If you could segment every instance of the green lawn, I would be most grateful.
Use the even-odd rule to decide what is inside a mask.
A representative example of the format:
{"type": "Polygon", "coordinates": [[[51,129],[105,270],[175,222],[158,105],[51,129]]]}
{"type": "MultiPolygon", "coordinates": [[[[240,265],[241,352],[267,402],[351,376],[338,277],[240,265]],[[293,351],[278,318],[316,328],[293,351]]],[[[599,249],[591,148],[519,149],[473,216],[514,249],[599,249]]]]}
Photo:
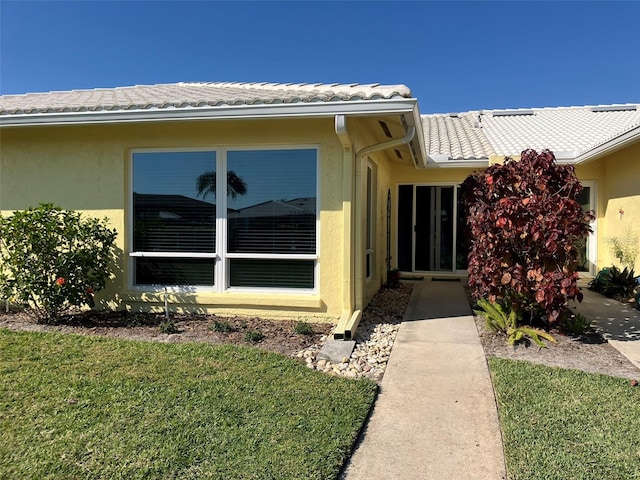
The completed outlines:
{"type": "Polygon", "coordinates": [[[604,480],[623,480],[640,479],[640,387],[630,387],[629,380],[496,358],[488,358],[498,401],[500,419],[503,431],[509,480],[557,479],[604,480]]]}
{"type": "Polygon", "coordinates": [[[163,344],[57,334],[19,333],[0,329],[0,479],[181,479],[200,478],[233,479],[334,479],[348,454],[374,400],[377,386],[371,381],[355,381],[323,375],[285,357],[251,348],[200,344],[163,344]]]}

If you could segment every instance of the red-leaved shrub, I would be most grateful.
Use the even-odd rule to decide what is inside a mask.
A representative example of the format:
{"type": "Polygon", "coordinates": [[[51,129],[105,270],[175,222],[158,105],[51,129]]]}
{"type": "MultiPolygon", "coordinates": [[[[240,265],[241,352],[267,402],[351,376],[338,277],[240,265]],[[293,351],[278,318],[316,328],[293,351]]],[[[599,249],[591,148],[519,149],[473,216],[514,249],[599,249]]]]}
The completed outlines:
{"type": "Polygon", "coordinates": [[[550,323],[558,322],[568,299],[582,300],[582,294],[576,284],[578,277],[576,270],[577,250],[575,246],[579,240],[590,232],[589,222],[593,217],[592,212],[584,212],[576,199],[582,188],[572,165],[556,165],[553,153],[547,150],[539,153],[533,150],[525,150],[518,161],[507,157],[502,165],[492,165],[483,172],[469,176],[462,185],[470,244],[468,260],[469,285],[475,298],[501,299],[523,315],[528,314],[530,320],[541,316],[550,323]]]}

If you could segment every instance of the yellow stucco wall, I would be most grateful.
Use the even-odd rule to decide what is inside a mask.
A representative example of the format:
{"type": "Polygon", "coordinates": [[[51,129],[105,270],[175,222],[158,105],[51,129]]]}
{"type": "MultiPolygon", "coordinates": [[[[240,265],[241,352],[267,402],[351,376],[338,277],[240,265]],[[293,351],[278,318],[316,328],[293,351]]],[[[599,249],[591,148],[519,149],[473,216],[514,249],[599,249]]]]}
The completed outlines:
{"type": "Polygon", "coordinates": [[[44,202],[51,202],[63,207],[82,211],[88,215],[109,218],[110,224],[118,230],[117,247],[120,260],[116,279],[101,296],[103,304],[118,308],[139,309],[162,303],[162,295],[135,291],[128,286],[129,264],[126,253],[128,242],[127,222],[129,195],[129,158],[131,149],[246,146],[289,146],[296,145],[319,146],[319,176],[321,209],[319,250],[320,276],[317,294],[239,293],[208,292],[171,294],[169,298],[175,310],[180,311],[185,306],[215,313],[325,319],[334,321],[342,312],[343,258],[341,254],[343,185],[342,149],[334,130],[333,119],[170,122],[157,124],[140,124],[24,127],[3,129],[0,133],[0,211],[5,214],[44,202]]]}
{"type": "MultiPolygon", "coordinates": [[[[599,256],[598,267],[601,268],[612,265],[622,266],[620,262],[613,254],[610,241],[613,238],[623,239],[627,233],[638,238],[637,243],[640,251],[640,142],[594,162],[594,166],[604,171],[603,181],[599,182],[600,207],[601,211],[599,217],[599,256]]],[[[637,256],[635,264],[635,271],[640,273],[640,255],[637,256]]]]}

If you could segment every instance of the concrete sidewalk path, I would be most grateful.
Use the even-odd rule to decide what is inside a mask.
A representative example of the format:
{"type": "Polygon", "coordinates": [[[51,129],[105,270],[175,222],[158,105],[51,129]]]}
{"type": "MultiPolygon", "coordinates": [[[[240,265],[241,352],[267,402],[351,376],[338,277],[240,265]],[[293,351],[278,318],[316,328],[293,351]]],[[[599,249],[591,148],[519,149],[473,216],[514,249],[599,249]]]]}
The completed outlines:
{"type": "Polygon", "coordinates": [[[348,480],[384,480],[388,479],[419,480],[478,479],[497,480],[506,478],[502,441],[494,394],[484,354],[468,302],[461,283],[432,281],[428,279],[416,284],[392,351],[373,412],[361,439],[342,478],[348,480]]]}
{"type": "Polygon", "coordinates": [[[579,283],[584,296],[582,303],[575,302],[571,309],[581,313],[592,322],[592,326],[615,348],[640,369],[640,311],[634,308],[632,304],[624,304],[599,294],[588,289],[588,284],[585,280],[579,283]]]}

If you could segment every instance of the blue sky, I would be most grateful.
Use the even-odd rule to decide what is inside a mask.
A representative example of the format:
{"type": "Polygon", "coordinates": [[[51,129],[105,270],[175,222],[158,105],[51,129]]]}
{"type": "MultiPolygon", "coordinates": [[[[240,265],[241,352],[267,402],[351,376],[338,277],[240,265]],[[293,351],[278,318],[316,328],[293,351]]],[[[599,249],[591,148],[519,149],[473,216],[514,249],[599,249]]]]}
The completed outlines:
{"type": "Polygon", "coordinates": [[[419,100],[422,113],[451,112],[481,109],[640,102],[640,2],[283,2],[181,2],[161,1],[125,2],[111,1],[45,2],[0,0],[0,94],[193,81],[242,81],[407,84],[419,100]]]}

